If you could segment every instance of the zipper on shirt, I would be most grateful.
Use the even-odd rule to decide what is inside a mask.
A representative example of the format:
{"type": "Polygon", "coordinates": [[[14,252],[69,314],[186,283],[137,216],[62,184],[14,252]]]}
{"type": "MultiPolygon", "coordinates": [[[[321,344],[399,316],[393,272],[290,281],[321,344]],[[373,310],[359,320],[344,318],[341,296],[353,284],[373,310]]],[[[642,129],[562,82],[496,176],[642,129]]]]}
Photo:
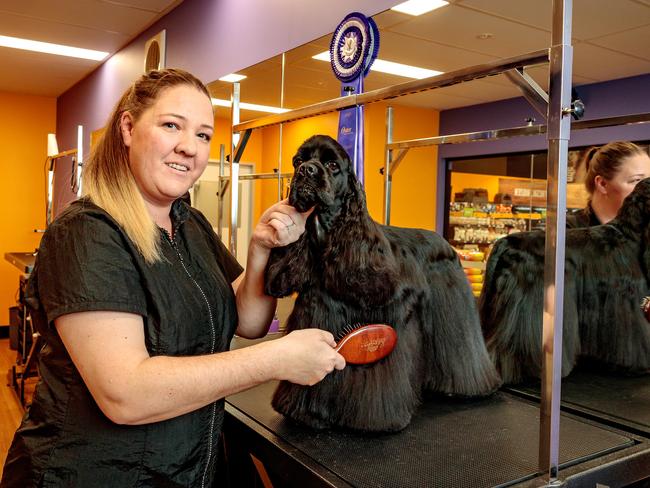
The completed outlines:
{"type": "MultiPolygon", "coordinates": [[[[191,274],[185,263],[181,253],[175,240],[166,229],[161,228],[168,241],[171,245],[179,259],[181,265],[187,275],[199,291],[208,309],[209,321],[211,329],[211,344],[210,353],[215,353],[216,332],[213,320],[212,311],[210,304],[205,293],[201,287],[191,274]]],[[[201,488],[205,488],[205,482],[209,465],[211,460],[214,430],[214,426],[216,413],[216,402],[213,402],[211,408],[209,428],[207,460],[203,472],[201,483],[201,488]]]]}

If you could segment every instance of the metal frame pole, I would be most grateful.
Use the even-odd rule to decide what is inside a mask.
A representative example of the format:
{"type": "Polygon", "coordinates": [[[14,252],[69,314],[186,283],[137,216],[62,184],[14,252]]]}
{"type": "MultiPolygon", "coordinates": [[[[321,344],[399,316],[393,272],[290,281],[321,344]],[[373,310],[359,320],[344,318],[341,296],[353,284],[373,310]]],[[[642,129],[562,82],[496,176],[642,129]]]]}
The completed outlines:
{"type": "Polygon", "coordinates": [[[392,150],[387,146],[392,143],[393,135],[393,107],[388,106],[386,110],[386,143],[387,147],[386,152],[386,161],[384,169],[384,225],[390,225],[390,212],[391,200],[392,178],[391,164],[392,160],[392,150]]]}
{"type": "Polygon", "coordinates": [[[75,164],[73,157],[73,181],[71,186],[73,191],[74,191],[76,185],[76,191],[77,197],[81,197],[82,193],[82,174],[84,162],[83,139],[83,126],[78,124],[77,131],[77,159],[75,164]]]}
{"type": "Polygon", "coordinates": [[[225,154],[225,144],[220,144],[219,166],[218,187],[218,201],[217,228],[220,235],[222,231],[223,217],[223,204],[224,200],[223,195],[228,184],[228,180],[224,180],[225,154]]]}
{"type": "MultiPolygon", "coordinates": [[[[235,156],[235,150],[238,143],[239,135],[234,133],[231,128],[230,138],[230,167],[231,211],[229,222],[229,249],[233,256],[237,257],[237,237],[239,189],[239,161],[235,156]]],[[[240,83],[233,83],[231,102],[231,127],[239,124],[240,112],[240,83]]]]}
{"type": "Polygon", "coordinates": [[[550,50],[548,132],[547,204],[544,279],[544,300],[542,350],[543,355],[540,418],[540,434],[539,459],[540,469],[548,472],[549,487],[563,484],[558,480],[559,470],[559,443],[562,348],[565,253],[566,197],[567,161],[570,132],[572,57],[571,34],[572,0],[553,0],[552,45],[550,50]]]}
{"type": "MultiPolygon", "coordinates": [[[[277,182],[278,186],[277,191],[278,189],[277,199],[278,201],[282,200],[283,195],[282,194],[283,187],[282,174],[282,154],[283,132],[283,125],[281,122],[279,125],[279,139],[278,162],[278,178],[277,182]]],[[[281,83],[280,104],[280,108],[284,108],[284,95],[285,73],[285,65],[286,61],[285,57],[285,53],[283,51],[281,61],[281,83]]]]}

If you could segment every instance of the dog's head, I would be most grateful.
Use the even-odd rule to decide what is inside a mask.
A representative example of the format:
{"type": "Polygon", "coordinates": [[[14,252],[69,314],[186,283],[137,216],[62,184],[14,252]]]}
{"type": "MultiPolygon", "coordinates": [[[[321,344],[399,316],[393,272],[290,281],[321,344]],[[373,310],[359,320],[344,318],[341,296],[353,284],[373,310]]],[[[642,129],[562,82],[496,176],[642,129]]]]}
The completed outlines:
{"type": "Polygon", "coordinates": [[[637,184],[631,194],[626,197],[613,223],[626,235],[635,240],[638,239],[642,242],[642,265],[647,279],[650,280],[650,178],[646,178],[637,184]]]}
{"type": "Polygon", "coordinates": [[[624,232],[630,232],[634,235],[639,235],[642,231],[647,231],[650,224],[650,177],[638,182],[631,194],[627,196],[618,212],[616,219],[612,222],[617,224],[624,232]]]}
{"type": "Polygon", "coordinates": [[[284,292],[299,289],[304,286],[316,286],[314,282],[328,290],[332,296],[349,303],[363,304],[368,307],[387,302],[393,295],[397,287],[398,266],[393,255],[391,246],[380,225],[373,221],[367,211],[364,191],[354,172],[349,156],[340,144],[330,136],[316,135],[306,140],[298,149],[293,159],[295,171],[288,202],[302,213],[315,206],[307,223],[305,232],[297,242],[274,253],[285,255],[283,263],[291,263],[284,267],[273,265],[271,272],[267,273],[267,281],[272,282],[271,290],[280,289],[284,292]],[[292,275],[276,287],[289,269],[292,275]],[[317,257],[316,265],[310,261],[310,257],[317,257]],[[316,273],[313,278],[309,273],[316,273]]]}
{"type": "Polygon", "coordinates": [[[289,203],[302,213],[315,205],[320,212],[333,206],[340,207],[342,202],[358,184],[348,155],[342,146],[334,139],[325,135],[314,135],[302,143],[293,158],[294,173],[289,196],[289,203]]]}

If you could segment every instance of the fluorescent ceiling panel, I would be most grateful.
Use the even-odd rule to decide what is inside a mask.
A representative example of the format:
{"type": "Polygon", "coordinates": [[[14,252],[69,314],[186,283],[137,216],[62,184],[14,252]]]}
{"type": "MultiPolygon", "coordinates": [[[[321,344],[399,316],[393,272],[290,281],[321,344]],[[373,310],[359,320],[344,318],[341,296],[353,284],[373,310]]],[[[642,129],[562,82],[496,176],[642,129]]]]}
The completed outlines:
{"type": "MultiPolygon", "coordinates": [[[[277,107],[248,103],[244,102],[240,102],[239,105],[241,109],[253,110],[262,112],[275,113],[277,114],[282,113],[289,111],[289,109],[277,107]]],[[[227,107],[231,107],[231,101],[227,100],[212,98],[212,103],[214,106],[227,107]]]]}
{"type": "Polygon", "coordinates": [[[229,82],[232,83],[240,81],[248,77],[246,76],[232,73],[220,78],[219,77],[219,81],[229,82]]]}
{"type": "MultiPolygon", "coordinates": [[[[441,74],[444,72],[440,71],[432,70],[379,59],[376,59],[371,66],[370,70],[415,79],[421,79],[441,74]]],[[[326,51],[313,56],[313,59],[330,62],[330,55],[329,51],[326,51]]]]}
{"type": "Polygon", "coordinates": [[[448,2],[444,0],[410,0],[392,7],[391,10],[392,10],[414,16],[418,16],[448,5],[448,2]]]}
{"type": "Polygon", "coordinates": [[[110,53],[93,50],[74,47],[44,42],[5,36],[0,36],[0,46],[5,47],[32,51],[91,60],[100,61],[104,59],[110,53]]]}

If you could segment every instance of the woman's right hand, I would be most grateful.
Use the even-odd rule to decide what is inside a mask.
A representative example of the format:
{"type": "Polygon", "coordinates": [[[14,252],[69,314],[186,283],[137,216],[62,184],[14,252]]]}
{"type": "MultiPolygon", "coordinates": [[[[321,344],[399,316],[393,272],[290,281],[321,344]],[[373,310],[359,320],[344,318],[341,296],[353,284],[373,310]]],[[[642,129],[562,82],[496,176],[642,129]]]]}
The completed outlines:
{"type": "Polygon", "coordinates": [[[279,339],[268,342],[275,347],[279,365],[275,379],[283,380],[302,385],[311,386],[320,381],[335,369],[341,370],[346,366],[345,359],[335,350],[336,342],[332,334],[324,330],[312,328],[294,331],[279,339]]]}

